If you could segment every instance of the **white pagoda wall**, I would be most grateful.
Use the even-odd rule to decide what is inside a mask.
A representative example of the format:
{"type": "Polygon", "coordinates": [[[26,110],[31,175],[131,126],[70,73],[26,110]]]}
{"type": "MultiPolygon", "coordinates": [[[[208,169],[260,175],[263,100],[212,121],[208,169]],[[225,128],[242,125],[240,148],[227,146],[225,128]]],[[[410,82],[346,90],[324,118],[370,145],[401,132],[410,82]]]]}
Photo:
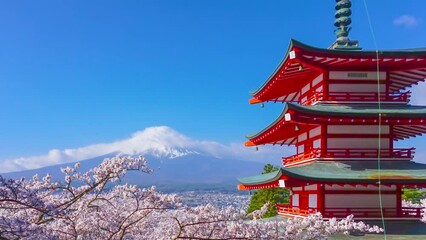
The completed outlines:
{"type": "MultiPolygon", "coordinates": [[[[360,81],[367,80],[377,80],[377,72],[375,71],[330,71],[329,74],[329,79],[332,80],[356,80],[360,81]]],[[[379,72],[379,79],[382,80],[386,80],[386,72],[382,71],[383,72],[379,72]]]]}
{"type": "Polygon", "coordinates": [[[299,194],[294,194],[290,197],[292,197],[292,206],[295,207],[299,207],[299,194]]]}
{"type": "Polygon", "coordinates": [[[300,93],[300,102],[302,103],[306,102],[313,92],[321,92],[323,89],[323,81],[324,77],[322,73],[315,78],[307,84],[301,88],[300,93]]]}
{"type": "Polygon", "coordinates": [[[309,199],[309,208],[317,208],[318,206],[318,194],[310,194],[308,195],[309,199]]]}
{"type": "MultiPolygon", "coordinates": [[[[318,194],[308,194],[308,199],[309,197],[308,207],[311,208],[317,208],[318,206],[318,194]]],[[[299,199],[300,195],[296,193],[291,196],[292,198],[292,207],[299,207],[300,205],[299,199]]]]}
{"type": "MultiPolygon", "coordinates": [[[[379,127],[376,125],[327,125],[327,134],[334,136],[327,139],[327,148],[354,148],[377,149],[379,146],[379,139],[377,136],[379,133],[379,127]],[[362,135],[362,137],[359,136],[362,135]]],[[[380,138],[380,148],[385,149],[391,148],[391,140],[388,136],[387,138],[380,138]]],[[[390,128],[387,124],[380,127],[380,134],[390,134],[390,128]]]]}
{"type": "MultiPolygon", "coordinates": [[[[326,185],[324,195],[324,205],[325,209],[342,208],[356,208],[360,209],[365,208],[376,208],[370,211],[377,211],[380,207],[380,202],[378,190],[379,190],[378,186],[370,185],[366,186],[358,185],[354,186],[350,185],[345,185],[343,186],[334,184],[332,185],[326,185]]],[[[396,215],[397,201],[397,192],[396,194],[397,187],[394,185],[390,186],[382,186],[381,193],[382,204],[383,208],[387,208],[394,209],[396,215]]]]}
{"type": "MultiPolygon", "coordinates": [[[[376,125],[329,125],[322,131],[321,125],[308,131],[300,132],[295,143],[298,154],[303,153],[309,149],[311,149],[306,147],[307,142],[314,148],[321,148],[324,140],[326,148],[331,149],[378,149],[379,145],[379,140],[378,136],[379,132],[379,127],[376,125]]],[[[382,125],[379,133],[383,136],[380,140],[380,149],[393,149],[393,140],[389,137],[391,129],[389,125],[382,125]]]]}
{"type": "MultiPolygon", "coordinates": [[[[377,84],[377,72],[373,71],[329,71],[329,82],[328,88],[329,92],[335,92],[348,93],[352,92],[373,93],[377,93],[378,89],[377,84]]],[[[379,80],[386,80],[386,72],[379,72],[379,80]]],[[[383,82],[380,85],[380,92],[384,93],[386,90],[386,86],[383,82]]]]}
{"type": "Polygon", "coordinates": [[[359,184],[354,185],[350,184],[310,184],[310,185],[298,187],[292,187],[291,203],[291,207],[312,211],[318,211],[322,212],[324,216],[331,217],[345,217],[349,214],[353,214],[357,217],[361,217],[375,218],[380,216],[380,201],[379,197],[381,196],[383,211],[387,217],[396,217],[398,213],[398,208],[401,206],[400,199],[401,190],[395,185],[387,186],[382,186],[380,196],[378,186],[370,184],[369,185],[359,184]]]}
{"type": "MultiPolygon", "coordinates": [[[[379,138],[328,138],[327,141],[327,148],[331,149],[336,148],[342,148],[346,149],[350,148],[355,149],[355,148],[370,149],[377,149],[379,145],[379,138]]],[[[382,149],[387,149],[390,147],[390,143],[388,138],[381,138],[380,145],[382,149]]]]}
{"type": "MultiPolygon", "coordinates": [[[[379,133],[379,129],[378,125],[328,125],[327,128],[327,133],[330,134],[377,134],[379,133]]],[[[388,125],[382,125],[380,130],[381,134],[389,134],[390,129],[388,125]]]]}
{"type": "MultiPolygon", "coordinates": [[[[377,84],[368,84],[364,83],[356,84],[349,84],[345,83],[339,84],[335,83],[337,84],[329,84],[329,92],[349,93],[352,92],[371,93],[376,93],[378,90],[377,84]]],[[[384,84],[380,84],[380,90],[383,94],[384,93],[386,89],[386,85],[384,84]]]]}
{"type": "Polygon", "coordinates": [[[321,134],[322,134],[321,130],[321,126],[318,126],[318,127],[311,129],[311,130],[300,133],[297,137],[297,144],[296,142],[297,153],[299,154],[304,152],[306,148],[305,147],[305,143],[311,141],[312,141],[314,149],[315,148],[320,148],[321,146],[321,134]]]}
{"type": "MultiPolygon", "coordinates": [[[[343,185],[331,184],[333,185],[326,184],[324,189],[327,191],[328,190],[347,191],[377,191],[379,190],[378,186],[372,185],[366,185],[368,186],[362,185],[358,185],[360,184],[355,185],[355,188],[353,185],[345,184],[342,186],[343,185]]],[[[396,185],[392,185],[390,186],[382,186],[381,189],[383,191],[396,191],[397,189],[396,185]]]]}
{"type": "MultiPolygon", "coordinates": [[[[377,194],[329,194],[325,193],[325,208],[380,208],[379,195],[377,194]]],[[[382,194],[382,204],[383,208],[397,208],[397,198],[396,194],[382,194]]]]}
{"type": "Polygon", "coordinates": [[[294,187],[290,189],[293,191],[293,195],[291,195],[291,203],[292,207],[300,207],[300,196],[303,192],[308,191],[308,207],[311,208],[318,208],[318,200],[319,196],[318,195],[318,191],[319,189],[317,184],[307,185],[309,186],[299,187],[294,187]]]}

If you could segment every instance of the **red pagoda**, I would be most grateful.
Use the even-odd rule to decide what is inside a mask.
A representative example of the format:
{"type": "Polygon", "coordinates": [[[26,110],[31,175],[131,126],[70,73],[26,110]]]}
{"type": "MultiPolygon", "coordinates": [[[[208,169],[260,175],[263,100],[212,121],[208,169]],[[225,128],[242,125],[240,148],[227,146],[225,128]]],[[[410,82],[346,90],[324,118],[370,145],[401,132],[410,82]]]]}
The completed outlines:
{"type": "Polygon", "coordinates": [[[426,49],[421,49],[386,51],[363,51],[358,46],[358,42],[348,39],[351,1],[347,0],[336,0],[336,42],[328,49],[317,48],[292,40],[284,58],[275,71],[259,89],[252,93],[251,104],[270,102],[281,102],[286,103],[284,110],[274,122],[256,134],[247,137],[246,146],[256,146],[268,144],[279,145],[295,145],[296,155],[282,157],[282,168],[276,172],[249,177],[239,178],[239,190],[285,187],[291,191],[290,204],[278,206],[279,215],[288,216],[305,216],[310,213],[321,212],[325,218],[346,216],[352,214],[359,219],[373,219],[383,216],[388,219],[407,219],[420,218],[420,208],[403,208],[401,197],[403,187],[426,187],[426,165],[414,162],[414,148],[394,148],[394,142],[426,133],[426,107],[409,105],[410,92],[405,89],[426,79],[426,49]]]}

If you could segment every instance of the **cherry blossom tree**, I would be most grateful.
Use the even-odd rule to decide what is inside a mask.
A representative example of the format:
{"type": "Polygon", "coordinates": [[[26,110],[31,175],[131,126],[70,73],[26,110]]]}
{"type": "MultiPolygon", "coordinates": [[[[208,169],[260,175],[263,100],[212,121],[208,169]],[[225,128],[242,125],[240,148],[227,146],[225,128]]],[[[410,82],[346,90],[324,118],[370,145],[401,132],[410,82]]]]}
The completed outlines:
{"type": "Polygon", "coordinates": [[[422,209],[421,210],[421,214],[422,218],[420,220],[425,223],[426,223],[426,211],[425,213],[426,205],[426,199],[420,199],[420,203],[415,203],[411,201],[403,200],[402,201],[402,205],[403,207],[414,208],[424,208],[422,209]]]}
{"type": "Polygon", "coordinates": [[[426,205],[426,199],[422,199],[420,200],[421,206],[422,208],[423,206],[422,212],[422,216],[421,221],[425,223],[426,223],[426,211],[425,213],[426,205]]]}
{"type": "Polygon", "coordinates": [[[62,169],[64,180],[60,182],[53,181],[50,175],[40,178],[36,175],[31,179],[5,179],[0,176],[0,239],[195,239],[320,239],[335,233],[347,233],[352,230],[380,232],[380,228],[354,222],[352,216],[339,221],[335,219],[324,221],[319,213],[303,219],[296,218],[285,221],[267,221],[258,219],[267,211],[268,205],[259,210],[249,214],[233,207],[219,208],[208,204],[192,208],[184,205],[176,195],[159,193],[155,187],[142,189],[137,186],[117,183],[128,171],[151,172],[147,165],[147,161],[142,157],[115,157],[104,160],[99,166],[84,173],[78,171],[80,164],[62,169]]]}

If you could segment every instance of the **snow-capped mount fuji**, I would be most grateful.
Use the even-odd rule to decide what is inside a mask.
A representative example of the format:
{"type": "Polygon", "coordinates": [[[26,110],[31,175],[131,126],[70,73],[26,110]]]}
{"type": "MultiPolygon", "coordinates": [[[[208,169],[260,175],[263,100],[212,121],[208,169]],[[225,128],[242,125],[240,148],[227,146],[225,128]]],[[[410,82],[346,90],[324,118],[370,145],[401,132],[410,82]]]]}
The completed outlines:
{"type": "Polygon", "coordinates": [[[112,147],[117,149],[115,151],[123,154],[136,155],[149,155],[158,158],[166,158],[171,159],[188,155],[199,154],[205,152],[202,142],[194,140],[182,134],[167,126],[161,126],[159,127],[154,127],[146,128],[145,130],[134,133],[131,138],[113,143],[112,147]]]}
{"type": "Polygon", "coordinates": [[[36,169],[3,173],[2,176],[15,178],[23,176],[27,178],[31,177],[35,174],[44,175],[48,173],[52,175],[62,177],[59,169],[75,162],[80,162],[84,171],[99,164],[104,158],[119,155],[143,156],[148,159],[150,168],[154,170],[153,174],[130,173],[125,180],[130,183],[141,185],[156,185],[166,190],[186,188],[207,186],[211,188],[217,187],[221,188],[225,185],[235,188],[236,177],[257,174],[262,170],[263,163],[245,160],[251,160],[255,157],[259,159],[266,159],[262,162],[273,162],[281,153],[266,149],[257,152],[245,149],[241,144],[224,145],[217,142],[195,140],[180,133],[169,127],[163,126],[159,127],[151,127],[135,133],[129,138],[109,143],[96,144],[74,149],[52,150],[46,155],[9,160],[5,163],[0,163],[0,169],[4,169],[1,165],[16,167],[12,170],[20,170],[26,166],[36,169]]]}

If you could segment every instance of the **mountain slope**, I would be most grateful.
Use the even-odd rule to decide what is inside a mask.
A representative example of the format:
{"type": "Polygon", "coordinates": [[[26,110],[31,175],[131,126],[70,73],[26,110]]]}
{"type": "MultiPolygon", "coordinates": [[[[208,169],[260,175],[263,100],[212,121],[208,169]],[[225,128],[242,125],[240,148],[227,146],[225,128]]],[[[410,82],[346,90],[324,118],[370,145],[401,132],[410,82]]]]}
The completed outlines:
{"type": "Polygon", "coordinates": [[[128,155],[133,155],[152,156],[156,158],[171,159],[189,155],[194,155],[198,154],[221,159],[229,159],[270,162],[270,159],[280,159],[283,153],[283,149],[270,146],[263,146],[257,151],[253,151],[253,149],[244,147],[242,143],[233,143],[226,145],[214,141],[196,140],[184,135],[167,126],[160,126],[156,127],[150,127],[132,134],[130,137],[107,143],[101,143],[70,149],[51,149],[45,155],[28,156],[12,159],[0,161],[0,173],[11,172],[41,168],[54,165],[76,162],[95,158],[115,152],[119,152],[128,155]]]}
{"type": "MultiPolygon", "coordinates": [[[[141,186],[147,186],[156,185],[160,190],[170,192],[188,190],[235,190],[238,183],[236,179],[238,177],[258,174],[262,171],[263,164],[254,162],[243,161],[232,159],[222,159],[203,154],[196,154],[192,153],[178,157],[170,158],[147,155],[148,165],[154,172],[149,174],[134,172],[129,172],[123,180],[124,182],[141,186]]],[[[2,174],[4,178],[22,178],[20,177],[31,178],[36,174],[43,176],[48,173],[52,175],[54,180],[62,181],[63,175],[59,169],[74,164],[62,164],[33,170],[29,170],[2,174]]],[[[82,161],[80,161],[81,165],[81,172],[99,165],[105,157],[114,157],[116,153],[110,154],[82,161]]]]}
{"type": "Polygon", "coordinates": [[[281,148],[279,151],[265,147],[258,151],[251,149],[244,148],[242,144],[234,144],[226,145],[216,142],[195,140],[165,126],[151,127],[135,133],[129,138],[108,143],[95,144],[79,148],[59,150],[55,149],[51,150],[45,155],[29,157],[23,157],[18,159],[0,162],[0,171],[15,171],[8,173],[1,173],[4,177],[17,178],[23,177],[30,178],[36,174],[43,176],[49,173],[57,180],[62,180],[62,174],[59,168],[72,165],[76,162],[81,162],[81,171],[85,171],[100,164],[105,157],[113,157],[118,154],[134,156],[143,156],[148,159],[150,168],[154,170],[153,174],[129,173],[124,181],[142,186],[154,185],[173,190],[181,188],[204,186],[209,185],[209,188],[221,188],[226,185],[231,189],[235,189],[237,184],[236,177],[254,175],[262,171],[263,163],[241,160],[254,160],[274,163],[270,160],[279,159],[282,153],[281,148]]]}

